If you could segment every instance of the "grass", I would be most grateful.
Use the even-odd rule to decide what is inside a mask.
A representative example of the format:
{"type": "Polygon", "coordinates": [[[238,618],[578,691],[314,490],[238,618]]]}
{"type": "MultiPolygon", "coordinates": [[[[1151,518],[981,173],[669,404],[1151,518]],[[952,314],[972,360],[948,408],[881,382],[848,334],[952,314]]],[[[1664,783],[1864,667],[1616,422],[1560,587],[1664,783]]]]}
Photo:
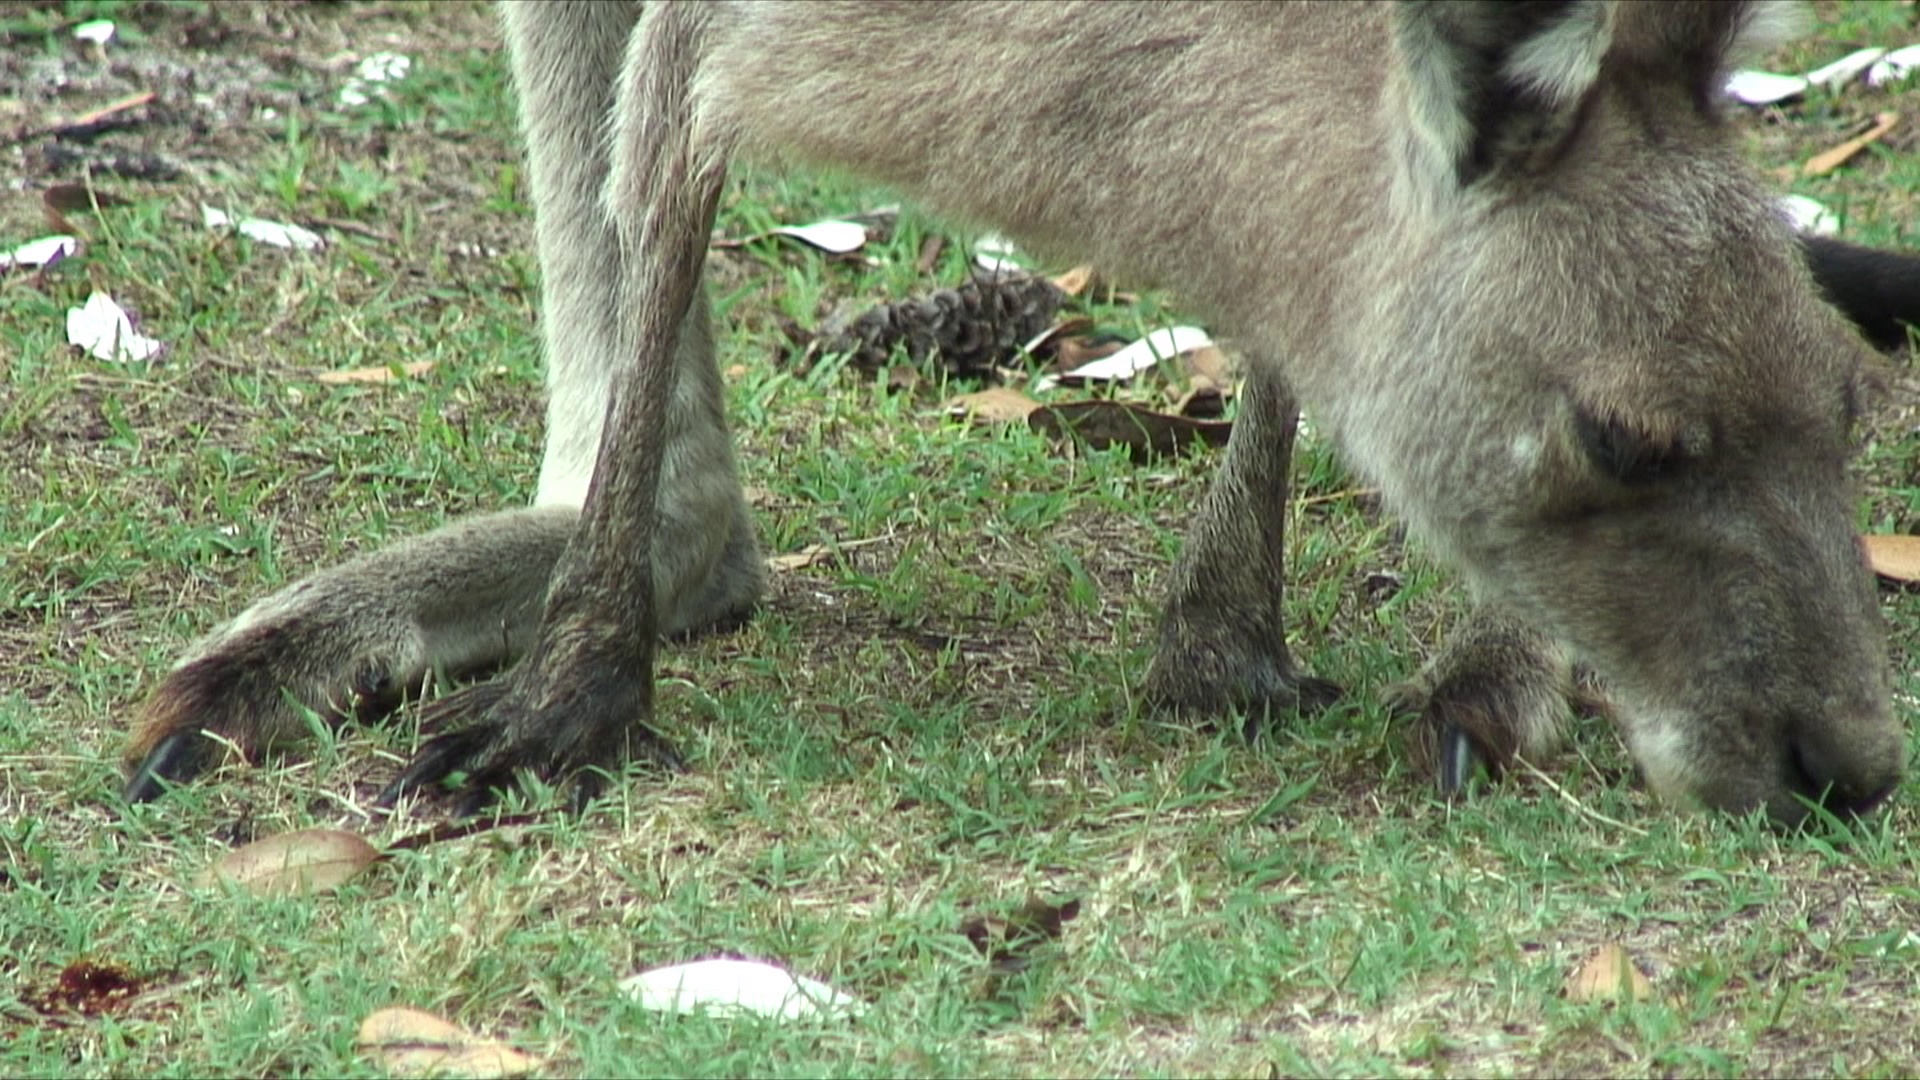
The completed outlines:
{"type": "MultiPolygon", "coordinates": [[[[1542,1074],[1905,1075],[1920,1067],[1920,859],[1913,851],[1915,781],[1871,824],[1782,837],[1751,821],[1679,814],[1640,791],[1612,735],[1591,725],[1548,779],[1520,776],[1472,802],[1442,803],[1413,775],[1378,699],[1409,674],[1464,609],[1456,584],[1400,544],[1320,444],[1302,446],[1290,556],[1297,652],[1350,693],[1342,705],[1261,738],[1169,722],[1137,707],[1159,583],[1214,461],[1205,455],[1138,467],[1117,451],[1064,457],[1034,435],[950,423],[938,383],[905,394],[843,366],[783,364],[781,326],[963,280],[966,236],[908,212],[870,261],[834,261],[768,241],[713,256],[732,411],[767,550],[835,546],[833,558],[776,576],[767,610],[744,630],[666,650],[660,712],[693,769],[669,778],[638,774],[590,812],[404,852],[324,897],[264,898],[190,883],[233,843],[309,826],[353,827],[384,843],[433,823],[366,819],[361,808],[416,744],[415,718],[328,733],[262,769],[229,771],[148,807],[119,807],[117,753],[129,712],[187,642],[252,599],[341,557],[529,496],[540,444],[530,227],[495,28],[478,6],[73,3],[0,8],[0,84],[35,87],[4,126],[79,112],[146,88],[178,107],[55,153],[46,139],[0,146],[5,171],[39,187],[84,176],[126,204],[75,216],[88,249],[47,275],[0,278],[0,906],[0,1073],[22,1075],[382,1074],[352,1043],[360,1019],[383,1005],[412,1004],[545,1056],[552,1075],[1542,1074]],[[798,1024],[643,1013],[615,989],[633,971],[720,953],[773,959],[874,1002],[858,1023],[798,1024]],[[1072,897],[1083,909],[1024,972],[996,974],[960,931],[967,918],[1072,897]],[[172,347],[152,366],[100,363],[64,345],[64,310],[105,288],[172,347]],[[1567,1001],[1560,984],[1583,956],[1617,940],[1655,980],[1656,999],[1619,1007],[1567,1001]],[[322,227],[329,250],[297,255],[201,228],[199,203],[322,227]],[[354,59],[381,48],[413,55],[413,76],[364,109],[335,103],[354,59]],[[117,973],[131,996],[87,1013],[45,1007],[79,961],[117,973]],[[63,28],[102,15],[128,28],[103,67],[70,45],[63,28]],[[324,386],[315,373],[424,360],[431,372],[386,386],[324,386]],[[923,238],[957,236],[929,274],[916,269],[923,238]]],[[[1846,171],[1790,185],[1846,210],[1848,236],[1910,248],[1920,164],[1911,129],[1900,129],[1846,171]]],[[[1920,532],[1920,454],[1910,394],[1895,390],[1864,431],[1862,527],[1920,532]]],[[[1827,96],[1740,122],[1764,168],[1804,160],[1881,107],[1915,111],[1908,92],[1827,96]]],[[[730,189],[720,228],[735,238],[889,201],[840,182],[749,175],[730,189]]],[[[1783,71],[1914,36],[1904,5],[1823,5],[1821,32],[1775,59],[1783,71]]],[[[1909,593],[1884,592],[1909,722],[1920,616],[1909,593]]],[[[0,235],[10,243],[48,231],[33,193],[0,201],[0,235]]],[[[1125,333],[1163,324],[1178,311],[1154,297],[1094,315],[1125,333]]]]}

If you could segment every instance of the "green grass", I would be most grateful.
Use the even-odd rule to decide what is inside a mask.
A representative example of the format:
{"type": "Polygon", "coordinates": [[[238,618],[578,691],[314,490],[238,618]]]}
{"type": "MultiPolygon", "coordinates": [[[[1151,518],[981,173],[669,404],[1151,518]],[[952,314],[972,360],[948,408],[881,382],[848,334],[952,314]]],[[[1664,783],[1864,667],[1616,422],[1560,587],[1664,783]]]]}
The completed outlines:
{"type": "MultiPolygon", "coordinates": [[[[1166,721],[1133,700],[1152,641],[1155,595],[1215,457],[1134,466],[1119,452],[1064,456],[1035,435],[950,422],[938,383],[905,394],[841,365],[784,365],[780,316],[815,326],[824,315],[963,280],[967,236],[911,213],[865,263],[763,242],[713,256],[732,415],[768,551],[838,544],[834,558],[776,576],[766,611],[741,632],[670,647],[661,659],[661,717],[692,766],[672,778],[638,772],[591,812],[401,852],[331,895],[268,899],[191,883],[233,843],[308,826],[353,827],[384,843],[434,823],[367,819],[362,809],[416,744],[415,717],[325,734],[262,769],[233,770],[144,807],[119,807],[117,753],[131,711],[187,642],[251,600],[316,568],[469,512],[525,502],[540,453],[531,233],[496,30],[479,6],[75,4],[0,8],[0,81],[44,57],[69,66],[66,97],[29,106],[69,115],[146,87],[183,95],[179,62],[222,121],[195,132],[177,115],[102,137],[90,161],[145,147],[184,166],[172,180],[95,175],[128,205],[76,217],[88,250],[47,275],[0,277],[0,1074],[14,1075],[381,1075],[352,1042],[361,1018],[384,1005],[417,1005],[546,1057],[551,1075],[1553,1074],[1904,1075],[1920,1069],[1920,860],[1913,848],[1917,783],[1872,823],[1783,837],[1751,821],[1681,814],[1641,792],[1612,734],[1590,723],[1550,778],[1517,777],[1472,802],[1442,803],[1412,771],[1378,700],[1430,652],[1465,608],[1457,584],[1399,544],[1321,444],[1302,445],[1289,553],[1296,651],[1350,693],[1340,706],[1246,743],[1234,732],[1166,721]],[[774,959],[873,1002],[860,1021],[796,1025],[647,1014],[615,990],[635,970],[721,953],[774,959]],[[994,976],[960,930],[972,914],[1008,914],[1032,898],[1082,900],[1082,912],[1024,973],[994,976]],[[64,345],[63,313],[99,287],[138,312],[172,352],[153,365],[103,364],[64,345]],[[1560,984],[1584,955],[1618,940],[1654,978],[1658,999],[1620,1008],[1564,1000],[1560,984]],[[203,230],[199,203],[323,227],[327,252],[297,255],[203,230]],[[95,1016],[41,1009],[64,969],[82,960],[124,972],[136,993],[95,1016]],[[413,77],[364,110],[338,107],[337,88],[370,41],[414,55],[413,77]],[[108,48],[125,69],[100,69],[68,47],[61,27],[106,14],[139,33],[108,48]],[[434,361],[427,376],[383,386],[323,386],[319,371],[434,361]],[[956,238],[929,275],[915,269],[925,236],[956,238]],[[1367,580],[1385,570],[1402,586],[1382,601],[1367,580]]],[[[1847,209],[1850,237],[1909,247],[1920,158],[1900,131],[1850,169],[1790,186],[1847,209]]],[[[1908,360],[1865,430],[1863,527],[1920,532],[1920,460],[1908,360]]],[[[893,201],[836,181],[746,175],[729,190],[720,228],[735,237],[893,201]]],[[[1742,123],[1764,168],[1804,160],[1881,107],[1920,113],[1910,92],[1829,96],[1742,123]]],[[[1912,35],[1903,5],[1823,6],[1823,32],[1779,58],[1799,68],[1912,35]]],[[[1883,592],[1909,722],[1920,617],[1911,593],[1883,592]]],[[[0,170],[41,185],[79,180],[81,163],[48,165],[30,145],[0,147],[0,170]]],[[[1102,325],[1133,332],[1178,316],[1165,297],[1094,311],[1102,325]]],[[[0,239],[47,232],[34,198],[0,202],[0,239]]]]}

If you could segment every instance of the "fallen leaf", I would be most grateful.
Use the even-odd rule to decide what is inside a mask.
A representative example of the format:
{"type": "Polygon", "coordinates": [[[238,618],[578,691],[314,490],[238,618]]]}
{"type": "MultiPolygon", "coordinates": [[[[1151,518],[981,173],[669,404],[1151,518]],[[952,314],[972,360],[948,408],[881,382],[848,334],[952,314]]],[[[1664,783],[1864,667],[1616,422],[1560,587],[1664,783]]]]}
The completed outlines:
{"type": "Polygon", "coordinates": [[[995,387],[976,392],[960,395],[949,400],[944,407],[950,416],[969,419],[977,423],[1010,423],[1025,420],[1040,404],[1023,393],[1007,387],[995,387]]]}
{"type": "Polygon", "coordinates": [[[437,1015],[409,1007],[389,1007],[370,1014],[361,1024],[356,1039],[356,1046],[373,1057],[387,1070],[400,1076],[464,1076],[492,1078],[523,1076],[543,1066],[543,1060],[499,1041],[476,1036],[437,1015]]]}
{"type": "Polygon", "coordinates": [[[322,372],[315,376],[316,381],[331,385],[362,384],[374,384],[392,382],[404,377],[418,377],[433,369],[436,361],[416,361],[403,364],[322,372]]]}
{"type": "Polygon", "coordinates": [[[947,243],[946,237],[939,233],[931,233],[924,236],[916,263],[916,271],[923,276],[931,274],[936,266],[941,255],[944,251],[947,243]]]}
{"type": "Polygon", "coordinates": [[[1079,385],[1085,382],[1083,378],[1061,374],[1080,369],[1111,356],[1127,346],[1127,342],[1109,335],[1092,335],[1073,334],[1056,337],[1049,345],[1054,376],[1059,384],[1079,385]]]}
{"type": "Polygon", "coordinates": [[[1186,391],[1177,398],[1172,409],[1173,414],[1196,419],[1215,420],[1224,416],[1228,389],[1215,383],[1205,376],[1195,376],[1186,391]]]}
{"type": "Polygon", "coordinates": [[[706,1012],[713,1015],[753,1014],[786,1020],[825,1016],[856,1016],[865,1010],[867,1003],[815,980],[795,975],[778,966],[764,962],[730,958],[713,958],[659,968],[634,975],[620,982],[620,989],[644,1008],[655,1011],[682,1013],[706,1012]]]}
{"type": "Polygon", "coordinates": [[[1225,351],[1214,345],[1208,345],[1186,351],[1180,354],[1181,365],[1190,379],[1205,379],[1215,386],[1223,389],[1233,382],[1237,374],[1237,364],[1225,351]]]}
{"type": "Polygon", "coordinates": [[[1888,579],[1908,583],[1920,583],[1920,535],[1869,534],[1862,538],[1867,553],[1868,563],[1873,572],[1888,579]]]}
{"type": "Polygon", "coordinates": [[[1231,422],[1199,420],[1157,412],[1119,401],[1099,400],[1042,405],[1029,414],[1028,423],[1033,430],[1056,437],[1071,435],[1097,450],[1124,445],[1136,463],[1184,453],[1198,444],[1224,448],[1231,433],[1231,422]]]}
{"type": "Polygon", "coordinates": [[[1035,898],[1029,901],[1013,914],[1004,918],[989,916],[974,916],[962,923],[961,931],[997,972],[1007,974],[1024,970],[1030,965],[1034,949],[1060,938],[1065,923],[1077,917],[1082,905],[1077,898],[1055,905],[1035,898]]]}
{"type": "Polygon", "coordinates": [[[1809,177],[1824,176],[1836,170],[1868,146],[1882,138],[1900,122],[1900,114],[1893,112],[1877,113],[1874,124],[1865,132],[1809,159],[1802,169],[1802,175],[1809,177]]]}
{"type": "Polygon", "coordinates": [[[228,852],[200,876],[201,886],[221,881],[239,885],[258,895],[281,895],[332,891],[381,858],[380,852],[356,833],[330,829],[308,829],[271,836],[228,852]]]}
{"type": "Polygon", "coordinates": [[[155,358],[163,349],[162,342],[136,332],[128,313],[103,292],[94,291],[83,307],[70,308],[67,313],[66,326],[69,343],[84,349],[97,358],[110,361],[145,361],[155,358]]]}
{"type": "Polygon", "coordinates": [[[1027,340],[1021,347],[1020,351],[1029,355],[1038,355],[1044,349],[1050,348],[1057,339],[1067,335],[1081,334],[1092,329],[1095,325],[1093,319],[1082,314],[1059,319],[1038,334],[1027,340]]]}
{"type": "Polygon", "coordinates": [[[1088,263],[1072,268],[1062,274],[1050,279],[1054,285],[1069,296],[1079,296],[1088,290],[1096,278],[1094,267],[1088,263]]]}
{"type": "Polygon", "coordinates": [[[1625,1000],[1647,1000],[1654,996],[1653,984],[1639,970],[1623,947],[1616,943],[1609,943],[1601,947],[1569,975],[1563,986],[1563,995],[1569,1000],[1579,1002],[1607,1002],[1625,1000]]]}
{"type": "Polygon", "coordinates": [[[771,556],[766,559],[766,564],[771,571],[778,572],[790,571],[809,567],[824,561],[832,555],[834,548],[816,544],[804,547],[798,551],[771,556]]]}

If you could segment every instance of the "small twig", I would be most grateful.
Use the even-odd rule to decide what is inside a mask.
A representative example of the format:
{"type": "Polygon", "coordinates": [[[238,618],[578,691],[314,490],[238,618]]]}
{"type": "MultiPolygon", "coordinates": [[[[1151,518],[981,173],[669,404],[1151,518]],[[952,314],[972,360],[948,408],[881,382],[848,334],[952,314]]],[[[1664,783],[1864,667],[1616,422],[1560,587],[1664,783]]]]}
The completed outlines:
{"type": "Polygon", "coordinates": [[[1618,820],[1591,809],[1540,769],[1524,758],[1516,757],[1515,762],[1557,795],[1579,814],[1597,822],[1643,837],[1649,835],[1647,830],[1618,820]]]}
{"type": "Polygon", "coordinates": [[[383,243],[392,244],[398,243],[398,238],[392,234],[369,225],[348,219],[320,218],[315,220],[314,224],[334,231],[352,234],[383,243]]]}
{"type": "Polygon", "coordinates": [[[1297,499],[1295,505],[1304,506],[1344,500],[1349,498],[1372,497],[1378,496],[1380,490],[1375,487],[1355,487],[1329,493],[1297,499]]]}
{"type": "Polygon", "coordinates": [[[382,853],[383,857],[402,850],[417,850],[429,845],[462,838],[495,829],[533,824],[550,815],[544,814],[528,813],[446,822],[406,836],[388,845],[382,853]]]}

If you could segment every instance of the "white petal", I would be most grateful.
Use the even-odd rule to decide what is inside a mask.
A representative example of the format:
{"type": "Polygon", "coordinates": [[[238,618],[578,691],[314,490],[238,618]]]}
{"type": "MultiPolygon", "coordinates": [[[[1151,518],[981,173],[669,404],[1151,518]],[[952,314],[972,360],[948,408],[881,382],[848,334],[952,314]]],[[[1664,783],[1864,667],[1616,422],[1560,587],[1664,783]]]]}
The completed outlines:
{"type": "Polygon", "coordinates": [[[356,75],[361,80],[374,83],[399,81],[407,77],[412,63],[411,58],[403,54],[383,52],[369,55],[360,62],[356,69],[356,75]]]}
{"type": "Polygon", "coordinates": [[[162,350],[162,343],[137,333],[125,311],[104,292],[93,292],[83,307],[69,309],[67,315],[67,334],[69,343],[84,348],[97,358],[110,361],[145,361],[157,355],[162,350]]]}
{"type": "Polygon", "coordinates": [[[788,1020],[824,1015],[857,1015],[867,1007],[865,1003],[815,980],[797,976],[775,965],[756,961],[725,958],[715,958],[649,970],[623,980],[619,988],[645,1008],[657,1011],[688,1013],[704,1011],[714,1015],[748,1013],[788,1020]]]}
{"type": "Polygon", "coordinates": [[[325,238],[300,226],[251,217],[235,218],[216,208],[202,204],[203,222],[207,227],[216,229],[231,227],[259,243],[301,250],[316,250],[325,246],[325,238]]]}
{"type": "Polygon", "coordinates": [[[1036,385],[1039,390],[1051,389],[1067,378],[1108,381],[1121,381],[1152,367],[1161,360],[1211,345],[1211,340],[1204,330],[1188,326],[1176,326],[1157,330],[1108,356],[1097,359],[1058,376],[1047,376],[1036,385]]]}
{"type": "Polygon", "coordinates": [[[865,227],[855,222],[836,220],[828,220],[800,226],[786,226],[775,228],[772,233],[797,239],[814,247],[833,254],[846,254],[860,249],[868,241],[865,227]]]}
{"type": "Polygon", "coordinates": [[[1886,54],[1869,69],[1866,80],[1875,87],[1902,80],[1920,66],[1920,44],[1895,50],[1886,54]]]}
{"type": "Polygon", "coordinates": [[[273,246],[293,248],[299,250],[315,250],[323,247],[325,242],[322,237],[300,226],[253,218],[244,218],[238,224],[238,231],[256,241],[273,246]]]}
{"type": "Polygon", "coordinates": [[[112,20],[93,20],[75,26],[72,31],[73,36],[78,39],[103,45],[114,36],[116,28],[112,20]]]}
{"type": "Polygon", "coordinates": [[[1811,84],[1806,77],[1795,75],[1783,75],[1759,71],[1744,70],[1735,72],[1726,82],[1725,91],[1738,100],[1750,105],[1768,105],[1803,94],[1811,84]]]}
{"type": "Polygon", "coordinates": [[[1888,53],[1885,48],[1864,48],[1851,53],[1831,63],[1809,72],[1806,77],[1813,86],[1828,86],[1852,81],[1871,68],[1888,53]]]}
{"type": "Polygon", "coordinates": [[[44,266],[73,253],[78,247],[78,240],[71,235],[57,234],[35,239],[19,245],[8,252],[0,252],[0,270],[44,266]]]}
{"type": "Polygon", "coordinates": [[[1800,195],[1784,195],[1776,201],[1777,209],[1796,231],[1822,236],[1833,236],[1839,231],[1839,220],[1830,210],[1816,200],[1800,195]]]}

